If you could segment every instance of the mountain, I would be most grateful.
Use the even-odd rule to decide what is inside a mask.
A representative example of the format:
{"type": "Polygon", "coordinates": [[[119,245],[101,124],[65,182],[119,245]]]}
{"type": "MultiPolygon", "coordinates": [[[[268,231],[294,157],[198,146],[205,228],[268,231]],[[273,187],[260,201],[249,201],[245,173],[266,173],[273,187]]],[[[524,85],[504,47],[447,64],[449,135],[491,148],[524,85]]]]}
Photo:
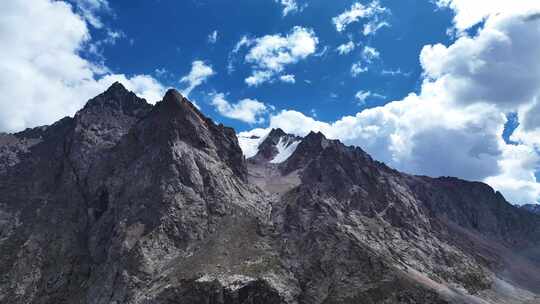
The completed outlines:
{"type": "Polygon", "coordinates": [[[536,204],[525,204],[527,205],[522,205],[521,208],[525,210],[529,211],[533,213],[540,214],[540,205],[536,204]]]}
{"type": "Polygon", "coordinates": [[[179,303],[263,304],[289,303],[540,303],[540,216],[510,205],[502,195],[483,183],[465,181],[450,177],[434,178],[404,174],[374,160],[360,148],[346,146],[314,131],[301,139],[275,128],[266,137],[239,139],[250,146],[249,159],[244,157],[234,130],[214,123],[175,90],[169,90],[161,101],[152,107],[117,83],[90,101],[73,118],[67,117],[51,125],[0,136],[0,303],[137,303],[146,304],[179,303]]]}
{"type": "Polygon", "coordinates": [[[272,129],[267,136],[263,138],[257,146],[257,153],[250,160],[257,162],[265,161],[271,163],[281,163],[288,159],[296,149],[302,138],[293,135],[287,134],[281,129],[272,129]]]}

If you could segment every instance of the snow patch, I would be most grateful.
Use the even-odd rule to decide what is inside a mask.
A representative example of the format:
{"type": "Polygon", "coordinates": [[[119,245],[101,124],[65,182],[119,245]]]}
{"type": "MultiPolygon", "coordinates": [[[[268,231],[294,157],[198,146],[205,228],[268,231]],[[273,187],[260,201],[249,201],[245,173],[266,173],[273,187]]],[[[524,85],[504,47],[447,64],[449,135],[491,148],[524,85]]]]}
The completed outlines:
{"type": "Polygon", "coordinates": [[[281,163],[287,160],[294,152],[298,146],[301,141],[296,141],[290,142],[290,140],[284,139],[282,136],[276,146],[277,151],[278,149],[278,154],[269,162],[272,163],[281,163]]]}
{"type": "Polygon", "coordinates": [[[246,158],[250,158],[254,156],[258,153],[258,148],[261,142],[261,138],[252,138],[240,137],[238,138],[240,147],[242,150],[245,157],[246,158]]]}
{"type": "Polygon", "coordinates": [[[266,129],[259,129],[261,128],[248,131],[242,132],[237,135],[240,147],[246,159],[250,158],[254,156],[258,153],[260,144],[266,139],[269,133],[266,129]]]}
{"type": "Polygon", "coordinates": [[[254,278],[243,275],[239,275],[211,274],[206,274],[195,281],[200,283],[207,282],[211,282],[218,281],[222,286],[231,291],[235,291],[247,285],[249,283],[257,280],[254,278]]]}

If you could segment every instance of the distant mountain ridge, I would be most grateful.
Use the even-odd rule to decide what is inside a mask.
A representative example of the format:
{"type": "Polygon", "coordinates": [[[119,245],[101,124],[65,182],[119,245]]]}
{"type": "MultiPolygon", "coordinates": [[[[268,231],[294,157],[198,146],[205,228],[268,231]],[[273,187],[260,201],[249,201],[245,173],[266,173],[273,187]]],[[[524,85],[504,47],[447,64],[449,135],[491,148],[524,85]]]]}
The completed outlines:
{"type": "Polygon", "coordinates": [[[522,209],[532,212],[536,214],[540,214],[540,204],[526,204],[521,206],[522,209]]]}
{"type": "Polygon", "coordinates": [[[287,303],[540,303],[540,216],[509,204],[502,195],[485,184],[452,178],[434,178],[404,174],[374,160],[359,147],[349,147],[315,132],[299,138],[276,128],[263,138],[240,138],[251,145],[249,159],[244,157],[234,130],[214,123],[175,90],[169,90],[161,101],[153,107],[116,82],[105,92],[90,100],[73,118],[67,117],[54,124],[13,134],[0,135],[0,303],[135,303],[145,304],[178,303],[262,304],[287,303]]]}

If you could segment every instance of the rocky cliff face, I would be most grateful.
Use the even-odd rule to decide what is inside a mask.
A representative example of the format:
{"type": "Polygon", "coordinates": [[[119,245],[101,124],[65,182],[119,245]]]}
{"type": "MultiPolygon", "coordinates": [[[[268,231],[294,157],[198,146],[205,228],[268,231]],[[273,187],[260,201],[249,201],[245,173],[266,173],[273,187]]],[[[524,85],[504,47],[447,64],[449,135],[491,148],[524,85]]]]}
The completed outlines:
{"type": "Polygon", "coordinates": [[[234,131],[207,118],[173,89],[154,107],[117,84],[92,100],[72,118],[65,118],[52,125],[0,137],[0,303],[320,303],[540,303],[540,216],[512,206],[487,185],[450,178],[433,178],[403,174],[375,161],[360,148],[348,147],[317,132],[300,139],[275,129],[262,142],[255,157],[245,160],[234,131]]]}

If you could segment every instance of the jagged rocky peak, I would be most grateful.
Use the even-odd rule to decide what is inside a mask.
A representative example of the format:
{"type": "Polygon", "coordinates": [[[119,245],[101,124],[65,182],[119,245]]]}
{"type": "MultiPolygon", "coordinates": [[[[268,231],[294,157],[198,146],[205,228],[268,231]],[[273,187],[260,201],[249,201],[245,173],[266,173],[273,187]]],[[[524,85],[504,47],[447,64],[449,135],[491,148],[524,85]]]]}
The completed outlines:
{"type": "Polygon", "coordinates": [[[371,157],[361,149],[357,147],[350,147],[345,145],[338,140],[333,140],[329,139],[321,132],[316,132],[312,131],[305,137],[301,141],[296,150],[286,162],[282,166],[282,170],[285,174],[301,168],[306,168],[309,163],[316,160],[326,166],[338,163],[346,167],[351,165],[348,162],[358,161],[362,163],[367,162],[372,162],[371,157]]]}
{"type": "Polygon", "coordinates": [[[180,123],[188,123],[202,127],[208,128],[214,125],[213,121],[202,114],[191,102],[175,89],[169,89],[164,96],[162,100],[157,103],[153,110],[152,116],[158,116],[165,119],[165,124],[169,121],[180,123]]]}
{"type": "Polygon", "coordinates": [[[271,130],[267,136],[263,138],[259,145],[257,154],[251,158],[251,161],[258,162],[281,163],[288,159],[294,152],[301,141],[301,137],[285,133],[281,128],[277,128],[271,130]]]}
{"type": "Polygon", "coordinates": [[[104,92],[89,100],[83,109],[78,113],[98,112],[102,112],[106,111],[111,112],[122,113],[130,115],[143,116],[153,107],[144,99],[138,97],[135,93],[128,90],[119,82],[115,82],[104,92]]]}
{"type": "Polygon", "coordinates": [[[234,129],[226,127],[221,124],[217,125],[209,118],[200,112],[188,99],[184,97],[175,89],[170,89],[166,93],[163,99],[155,105],[151,112],[137,125],[134,131],[141,141],[148,143],[152,142],[158,145],[173,146],[182,143],[186,144],[195,149],[201,150],[207,153],[229,165],[236,174],[241,178],[246,178],[247,172],[246,165],[234,129]]]}
{"type": "Polygon", "coordinates": [[[270,138],[278,139],[284,136],[287,136],[288,134],[284,132],[281,128],[273,128],[268,135],[267,139],[272,139],[270,138]]]}
{"type": "Polygon", "coordinates": [[[148,104],[145,99],[139,97],[134,93],[128,90],[120,82],[115,82],[104,92],[89,100],[84,107],[84,108],[77,112],[72,121],[72,125],[65,139],[61,139],[66,141],[66,147],[70,164],[78,174],[80,179],[84,179],[89,168],[100,159],[106,156],[106,152],[116,146],[122,137],[127,134],[132,127],[138,121],[147,116],[152,109],[152,105],[148,104]]]}

